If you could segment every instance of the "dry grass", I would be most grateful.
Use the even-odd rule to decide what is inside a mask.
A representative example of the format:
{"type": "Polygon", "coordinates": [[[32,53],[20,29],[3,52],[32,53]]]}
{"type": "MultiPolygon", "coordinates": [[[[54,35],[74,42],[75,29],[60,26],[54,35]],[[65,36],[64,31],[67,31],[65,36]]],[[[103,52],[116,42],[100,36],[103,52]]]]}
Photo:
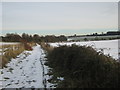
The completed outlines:
{"type": "Polygon", "coordinates": [[[0,68],[2,68],[13,58],[17,58],[15,57],[24,51],[24,45],[22,44],[16,44],[14,45],[4,45],[0,46],[0,50],[1,48],[2,50],[0,53],[1,53],[0,58],[0,68]]]}
{"type": "Polygon", "coordinates": [[[37,45],[35,44],[37,43],[32,42],[31,43],[27,43],[28,45],[32,47],[37,45]]]}
{"type": "MultiPolygon", "coordinates": [[[[0,54],[1,52],[0,57],[0,68],[6,67],[4,66],[13,58],[15,58],[21,53],[25,50],[30,50],[29,47],[31,47],[31,48],[37,44],[33,43],[35,42],[30,42],[32,43],[26,43],[26,44],[28,47],[26,49],[25,44],[20,43],[16,44],[4,45],[0,45],[0,50],[1,48],[0,54]]],[[[33,49],[31,49],[31,50],[32,50],[33,49]]]]}
{"type": "Polygon", "coordinates": [[[30,43],[24,43],[24,46],[25,50],[33,50],[32,47],[37,45],[35,44],[37,43],[32,42],[30,43]]]}
{"type": "Polygon", "coordinates": [[[53,47],[48,44],[44,42],[41,42],[40,44],[43,49],[49,52],[53,50],[55,48],[53,47]]]}

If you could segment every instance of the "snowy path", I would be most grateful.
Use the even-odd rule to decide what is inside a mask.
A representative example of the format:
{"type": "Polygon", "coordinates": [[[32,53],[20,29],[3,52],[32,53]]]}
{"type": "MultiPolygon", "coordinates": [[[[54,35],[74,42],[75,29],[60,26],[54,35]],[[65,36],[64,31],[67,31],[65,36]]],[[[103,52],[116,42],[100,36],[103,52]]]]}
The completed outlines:
{"type": "Polygon", "coordinates": [[[7,68],[2,69],[2,73],[1,73],[3,80],[2,82],[3,88],[44,88],[45,86],[44,82],[45,76],[43,75],[46,71],[47,74],[47,68],[45,72],[43,70],[43,65],[44,67],[43,63],[45,59],[44,57],[45,57],[44,51],[41,49],[40,45],[36,45],[38,46],[33,47],[33,51],[25,51],[19,55],[16,59],[12,59],[10,63],[7,64],[7,68]]]}

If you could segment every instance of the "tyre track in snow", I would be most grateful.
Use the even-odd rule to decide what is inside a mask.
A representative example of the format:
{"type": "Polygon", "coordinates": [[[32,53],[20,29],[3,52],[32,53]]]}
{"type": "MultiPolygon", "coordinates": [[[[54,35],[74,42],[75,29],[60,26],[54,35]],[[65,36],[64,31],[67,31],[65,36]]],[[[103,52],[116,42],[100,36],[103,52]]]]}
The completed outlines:
{"type": "Polygon", "coordinates": [[[45,88],[46,86],[46,81],[44,69],[44,64],[42,60],[44,60],[44,57],[45,55],[40,45],[36,45],[38,46],[33,47],[33,51],[25,51],[18,56],[18,58],[14,59],[12,59],[10,63],[7,64],[7,68],[2,69],[2,77],[3,81],[2,79],[3,88],[45,88]]]}

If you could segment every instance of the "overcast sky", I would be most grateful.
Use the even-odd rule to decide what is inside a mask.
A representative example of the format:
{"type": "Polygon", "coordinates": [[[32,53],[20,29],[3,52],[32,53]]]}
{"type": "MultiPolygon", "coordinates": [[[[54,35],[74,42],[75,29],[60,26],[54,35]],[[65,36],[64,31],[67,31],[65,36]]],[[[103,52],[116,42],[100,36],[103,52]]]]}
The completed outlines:
{"type": "Polygon", "coordinates": [[[44,3],[40,2],[9,2],[3,2],[2,5],[2,12],[3,18],[2,16],[3,22],[2,20],[3,28],[3,34],[10,33],[28,33],[32,34],[37,33],[41,35],[53,34],[58,35],[63,34],[67,35],[80,34],[84,34],[96,32],[105,32],[109,30],[117,30],[118,26],[118,3],[116,2],[72,2],[71,3],[67,2],[68,3],[62,2],[57,3],[51,2],[50,3],[48,2],[44,3]]]}

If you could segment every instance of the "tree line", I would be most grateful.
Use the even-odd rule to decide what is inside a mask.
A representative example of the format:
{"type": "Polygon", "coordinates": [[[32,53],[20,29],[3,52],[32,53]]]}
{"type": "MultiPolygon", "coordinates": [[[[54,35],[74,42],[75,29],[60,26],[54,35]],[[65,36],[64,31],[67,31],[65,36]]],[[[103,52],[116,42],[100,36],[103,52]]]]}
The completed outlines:
{"type": "Polygon", "coordinates": [[[73,36],[67,36],[70,37],[75,37],[88,36],[105,36],[116,35],[120,35],[120,31],[109,31],[105,33],[101,32],[101,34],[97,33],[95,33],[84,35],[78,35],[74,34],[73,36]]]}
{"type": "Polygon", "coordinates": [[[21,41],[30,42],[58,42],[67,41],[67,38],[63,35],[58,36],[52,35],[40,36],[37,34],[31,35],[24,33],[20,36],[19,34],[13,33],[9,33],[4,36],[1,36],[3,42],[23,42],[21,41]]]}

